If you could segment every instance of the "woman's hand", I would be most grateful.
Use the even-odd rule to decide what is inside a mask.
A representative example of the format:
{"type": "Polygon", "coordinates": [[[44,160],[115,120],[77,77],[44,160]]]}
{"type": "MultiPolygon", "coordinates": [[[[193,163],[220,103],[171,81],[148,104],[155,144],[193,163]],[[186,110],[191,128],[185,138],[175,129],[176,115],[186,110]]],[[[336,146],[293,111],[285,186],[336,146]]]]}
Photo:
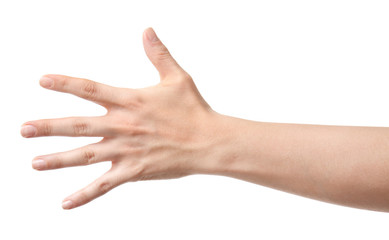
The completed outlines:
{"type": "Polygon", "coordinates": [[[107,108],[107,114],[99,117],[84,117],[31,121],[24,124],[21,131],[23,137],[54,136],[103,136],[102,141],[72,151],[40,156],[34,159],[32,164],[35,169],[44,170],[91,164],[103,161],[112,161],[112,167],[109,171],[88,186],[64,200],[62,208],[69,209],[80,206],[100,196],[115,187],[125,182],[150,179],[175,178],[197,173],[214,174],[232,177],[308,197],[324,201],[355,207],[389,212],[389,172],[388,163],[389,129],[382,127],[361,127],[257,122],[229,117],[215,113],[201,97],[191,78],[173,59],[164,45],[160,42],[152,29],[147,29],[143,37],[146,53],[161,75],[161,82],[155,86],[137,90],[111,87],[87,80],[57,75],[45,75],[40,82],[44,88],[70,93],[95,102],[107,108]]]}
{"type": "Polygon", "coordinates": [[[88,80],[60,75],[44,75],[40,81],[41,86],[51,90],[70,93],[101,105],[107,109],[107,115],[95,117],[76,117],[30,121],[22,125],[21,134],[25,137],[56,136],[91,136],[104,137],[100,142],[92,144],[70,151],[45,155],[34,158],[32,165],[36,170],[46,170],[74,166],[87,165],[104,161],[112,161],[112,168],[102,176],[85,188],[66,198],[63,202],[63,209],[70,209],[83,205],[125,182],[149,179],[178,178],[194,173],[199,160],[203,161],[209,157],[215,137],[214,128],[216,124],[213,120],[216,115],[200,95],[192,79],[176,62],[151,28],[144,31],[143,40],[146,54],[159,72],[161,80],[158,85],[142,89],[116,88],[88,80]]]}

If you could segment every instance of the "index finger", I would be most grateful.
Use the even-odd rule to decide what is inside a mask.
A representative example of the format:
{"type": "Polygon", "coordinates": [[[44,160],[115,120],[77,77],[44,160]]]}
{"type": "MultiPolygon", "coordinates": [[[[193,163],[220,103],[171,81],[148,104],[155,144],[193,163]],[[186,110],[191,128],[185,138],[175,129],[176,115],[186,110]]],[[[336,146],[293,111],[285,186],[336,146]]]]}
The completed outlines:
{"type": "Polygon", "coordinates": [[[42,76],[40,80],[40,85],[45,88],[53,90],[72,94],[77,96],[94,102],[105,107],[111,105],[116,105],[120,103],[121,93],[120,88],[117,88],[103,84],[92,81],[87,79],[70,77],[69,76],[52,74],[42,76]]]}

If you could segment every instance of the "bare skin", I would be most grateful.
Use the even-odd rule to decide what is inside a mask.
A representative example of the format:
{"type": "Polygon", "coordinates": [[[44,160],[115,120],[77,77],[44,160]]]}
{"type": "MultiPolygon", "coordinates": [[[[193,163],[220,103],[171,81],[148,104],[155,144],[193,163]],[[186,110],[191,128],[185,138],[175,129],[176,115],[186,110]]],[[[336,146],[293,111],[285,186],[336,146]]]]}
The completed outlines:
{"type": "Polygon", "coordinates": [[[94,136],[103,137],[102,141],[69,151],[39,156],[33,159],[32,166],[37,170],[46,170],[85,165],[106,161],[112,161],[112,168],[102,176],[86,187],[64,199],[62,208],[70,209],[81,206],[126,182],[153,179],[170,179],[196,174],[214,174],[237,178],[299,195],[337,204],[366,209],[389,212],[389,129],[377,127],[357,127],[257,122],[225,116],[213,111],[201,96],[189,74],[179,66],[151,28],[145,31],[143,38],[146,54],[159,72],[161,81],[158,85],[141,89],[117,88],[84,79],[52,74],[43,76],[40,81],[41,86],[51,90],[73,94],[101,105],[107,109],[107,114],[103,116],[37,120],[24,123],[21,130],[22,136],[30,138],[44,136],[94,136]]]}

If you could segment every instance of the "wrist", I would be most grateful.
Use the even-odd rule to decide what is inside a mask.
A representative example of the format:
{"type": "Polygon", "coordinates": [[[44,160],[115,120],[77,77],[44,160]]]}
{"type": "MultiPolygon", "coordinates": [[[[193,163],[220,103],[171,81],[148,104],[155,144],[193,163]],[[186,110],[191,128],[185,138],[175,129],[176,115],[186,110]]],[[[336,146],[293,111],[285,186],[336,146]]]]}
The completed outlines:
{"type": "Polygon", "coordinates": [[[247,148],[247,137],[253,129],[252,128],[253,122],[216,113],[217,112],[211,112],[210,116],[208,117],[206,126],[204,130],[205,147],[201,150],[202,154],[193,162],[192,169],[192,174],[209,174],[216,175],[233,176],[240,172],[245,171],[244,161],[247,148]]]}

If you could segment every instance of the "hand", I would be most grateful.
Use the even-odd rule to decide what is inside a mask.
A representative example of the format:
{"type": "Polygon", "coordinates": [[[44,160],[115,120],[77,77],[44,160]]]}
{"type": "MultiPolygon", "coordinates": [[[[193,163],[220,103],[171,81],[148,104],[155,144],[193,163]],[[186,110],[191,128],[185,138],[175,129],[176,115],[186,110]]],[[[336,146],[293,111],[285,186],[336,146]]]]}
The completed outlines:
{"type": "Polygon", "coordinates": [[[141,89],[116,88],[88,80],[60,75],[46,75],[41,78],[40,85],[48,89],[73,94],[101,105],[107,109],[106,115],[94,117],[73,117],[57,119],[48,119],[25,122],[22,126],[21,133],[23,137],[57,136],[93,136],[104,137],[100,142],[92,144],[70,151],[39,156],[33,159],[32,166],[38,170],[45,170],[76,166],[87,165],[104,161],[112,161],[111,169],[88,186],[63,200],[63,209],[70,209],[83,205],[125,182],[150,179],[157,179],[176,178],[193,174],[200,160],[209,158],[212,141],[215,137],[213,130],[215,125],[212,119],[216,115],[200,95],[192,79],[176,62],[151,28],[144,31],[143,38],[144,47],[148,57],[159,72],[161,81],[158,85],[141,89]]]}

